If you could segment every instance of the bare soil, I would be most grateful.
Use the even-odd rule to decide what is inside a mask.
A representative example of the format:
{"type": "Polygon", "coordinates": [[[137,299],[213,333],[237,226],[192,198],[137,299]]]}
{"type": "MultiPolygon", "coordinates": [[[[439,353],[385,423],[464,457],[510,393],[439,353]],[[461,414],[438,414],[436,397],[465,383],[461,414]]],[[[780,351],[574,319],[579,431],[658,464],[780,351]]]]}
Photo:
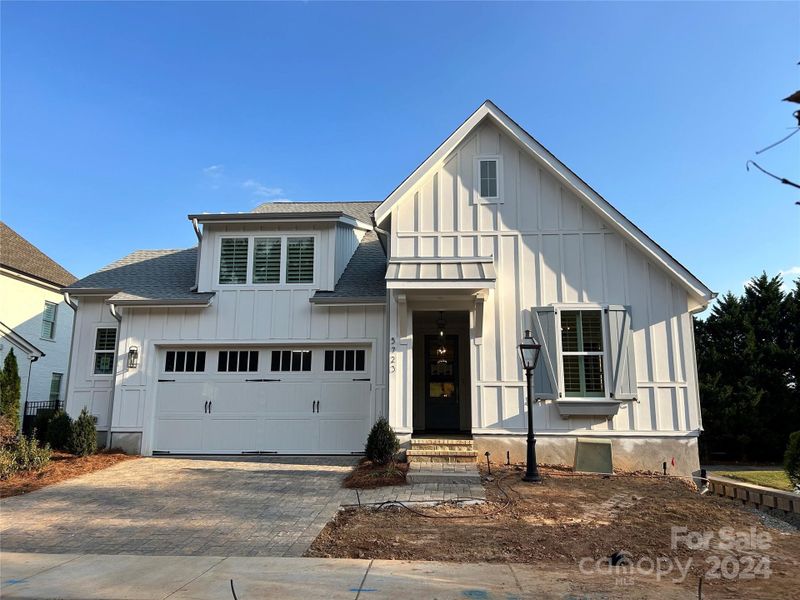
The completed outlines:
{"type": "Polygon", "coordinates": [[[106,452],[102,452],[84,457],[78,457],[68,453],[60,452],[53,452],[50,462],[40,471],[31,471],[18,473],[5,480],[0,481],[0,498],[8,497],[27,493],[58,482],[110,467],[122,461],[137,458],[114,450],[106,452]]]}
{"type": "Polygon", "coordinates": [[[406,474],[408,470],[408,463],[391,462],[385,465],[377,465],[366,459],[362,459],[352,472],[347,476],[343,482],[343,486],[346,488],[370,489],[387,486],[406,485],[406,474]]]}
{"type": "Polygon", "coordinates": [[[528,484],[520,481],[521,467],[492,467],[493,480],[486,483],[488,503],[474,506],[443,505],[432,508],[414,508],[415,512],[400,508],[344,510],[324,528],[309,550],[307,556],[325,557],[475,562],[525,563],[570,570],[580,579],[579,563],[584,557],[603,562],[616,551],[627,551],[635,564],[641,559],[665,557],[685,565],[691,558],[690,576],[682,584],[696,591],[699,576],[704,576],[704,597],[749,597],[800,598],[800,532],[766,527],[760,518],[733,500],[698,494],[693,485],[682,480],[648,475],[621,475],[609,476],[578,475],[554,469],[545,469],[543,484],[528,484]],[[716,558],[735,561],[733,567],[744,572],[752,559],[766,559],[771,573],[768,579],[714,579],[708,574],[716,558]],[[769,547],[719,548],[718,531],[726,526],[744,534],[769,534],[769,547]],[[683,543],[672,548],[672,527],[714,534],[710,548],[690,549],[683,543]]]}

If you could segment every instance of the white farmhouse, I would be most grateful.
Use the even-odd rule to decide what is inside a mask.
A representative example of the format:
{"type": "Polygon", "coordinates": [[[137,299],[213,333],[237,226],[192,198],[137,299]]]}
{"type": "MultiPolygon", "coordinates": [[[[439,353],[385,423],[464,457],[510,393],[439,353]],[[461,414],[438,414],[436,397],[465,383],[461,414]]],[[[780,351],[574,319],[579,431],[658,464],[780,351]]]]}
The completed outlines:
{"type": "Polygon", "coordinates": [[[405,442],[452,436],[464,439],[469,457],[490,450],[496,460],[524,458],[526,425],[525,384],[516,346],[528,328],[544,347],[535,376],[535,424],[540,462],[572,464],[577,437],[610,440],[616,468],[659,470],[666,461],[679,473],[698,469],[697,436],[702,431],[691,314],[704,309],[715,294],[492,103],[485,102],[382,202],[278,203],[261,205],[250,213],[188,215],[199,240],[195,249],[136,252],[65,288],[68,298],[78,303],[68,398],[70,413],[88,406],[112,444],[144,453],[348,453],[361,451],[369,428],[378,416],[386,416],[405,442]]]}
{"type": "Polygon", "coordinates": [[[21,397],[20,408],[23,412],[27,400],[33,408],[63,400],[66,387],[67,372],[74,313],[65,303],[60,289],[76,280],[73,275],[18,234],[4,223],[0,222],[0,366],[10,350],[14,349],[21,381],[21,397]]]}

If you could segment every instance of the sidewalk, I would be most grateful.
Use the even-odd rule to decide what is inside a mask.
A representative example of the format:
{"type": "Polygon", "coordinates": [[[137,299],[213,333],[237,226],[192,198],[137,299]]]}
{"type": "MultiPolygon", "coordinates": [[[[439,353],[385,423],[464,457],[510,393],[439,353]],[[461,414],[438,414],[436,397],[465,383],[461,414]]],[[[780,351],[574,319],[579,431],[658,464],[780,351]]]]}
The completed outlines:
{"type": "Polygon", "coordinates": [[[636,596],[669,600],[696,598],[693,587],[643,581],[639,584],[619,586],[613,577],[582,576],[576,566],[544,569],[528,565],[451,563],[371,560],[263,557],[247,558],[0,553],[0,595],[7,599],[33,598],[162,600],[234,600],[230,585],[233,579],[237,600],[387,599],[490,600],[577,598],[595,600],[636,596]]]}

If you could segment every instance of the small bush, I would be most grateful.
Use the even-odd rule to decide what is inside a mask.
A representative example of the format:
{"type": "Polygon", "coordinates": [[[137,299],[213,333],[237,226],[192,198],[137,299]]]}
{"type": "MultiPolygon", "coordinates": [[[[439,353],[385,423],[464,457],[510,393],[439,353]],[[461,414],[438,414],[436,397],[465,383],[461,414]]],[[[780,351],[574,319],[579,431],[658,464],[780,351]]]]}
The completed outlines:
{"type": "Polygon", "coordinates": [[[18,432],[9,418],[0,415],[0,448],[6,448],[15,445],[18,437],[18,432]]]}
{"type": "Polygon", "coordinates": [[[48,442],[48,435],[49,423],[54,414],[55,411],[51,409],[39,409],[34,420],[34,429],[37,431],[36,438],[43,444],[48,442]]]}
{"type": "Polygon", "coordinates": [[[84,406],[79,416],[73,423],[71,429],[71,434],[69,446],[69,451],[78,456],[85,456],[96,453],[97,445],[96,428],[93,415],[92,417],[84,406]]]}
{"type": "Polygon", "coordinates": [[[51,448],[56,450],[65,451],[69,450],[73,424],[71,417],[65,411],[59,411],[53,414],[48,424],[47,435],[47,440],[51,448]]]}
{"type": "Polygon", "coordinates": [[[15,473],[27,471],[39,471],[50,462],[51,452],[48,445],[40,446],[34,434],[31,438],[20,436],[14,445],[0,449],[0,479],[6,479],[15,473]]]}
{"type": "Polygon", "coordinates": [[[385,418],[380,418],[373,426],[369,434],[365,448],[366,458],[376,464],[385,464],[391,461],[394,455],[399,450],[399,441],[395,433],[385,418]]]}
{"type": "Polygon", "coordinates": [[[788,477],[792,483],[796,488],[800,487],[800,430],[790,434],[784,457],[784,467],[788,477]]]}

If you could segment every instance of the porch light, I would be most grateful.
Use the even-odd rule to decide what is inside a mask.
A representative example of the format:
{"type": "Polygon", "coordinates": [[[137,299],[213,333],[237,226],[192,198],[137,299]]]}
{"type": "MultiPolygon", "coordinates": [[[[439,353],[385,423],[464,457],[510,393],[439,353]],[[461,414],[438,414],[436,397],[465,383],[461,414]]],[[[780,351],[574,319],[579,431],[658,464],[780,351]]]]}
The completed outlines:
{"type": "Polygon", "coordinates": [[[139,354],[139,350],[137,346],[131,346],[128,351],[128,368],[133,369],[137,368],[138,364],[139,354]]]}
{"type": "Polygon", "coordinates": [[[526,330],[523,339],[518,346],[522,365],[526,375],[527,391],[527,423],[528,427],[527,438],[526,472],[522,479],[527,482],[542,482],[538,470],[535,449],[536,441],[533,426],[533,372],[538,362],[541,347],[532,336],[530,330],[526,330]]]}
{"type": "Polygon", "coordinates": [[[439,331],[439,335],[442,339],[443,338],[445,334],[445,330],[446,322],[443,315],[443,311],[440,311],[439,318],[437,321],[437,327],[439,331]]]}
{"type": "Polygon", "coordinates": [[[530,330],[526,330],[522,341],[518,346],[523,369],[527,371],[535,369],[537,365],[541,347],[532,336],[530,330]]]}

